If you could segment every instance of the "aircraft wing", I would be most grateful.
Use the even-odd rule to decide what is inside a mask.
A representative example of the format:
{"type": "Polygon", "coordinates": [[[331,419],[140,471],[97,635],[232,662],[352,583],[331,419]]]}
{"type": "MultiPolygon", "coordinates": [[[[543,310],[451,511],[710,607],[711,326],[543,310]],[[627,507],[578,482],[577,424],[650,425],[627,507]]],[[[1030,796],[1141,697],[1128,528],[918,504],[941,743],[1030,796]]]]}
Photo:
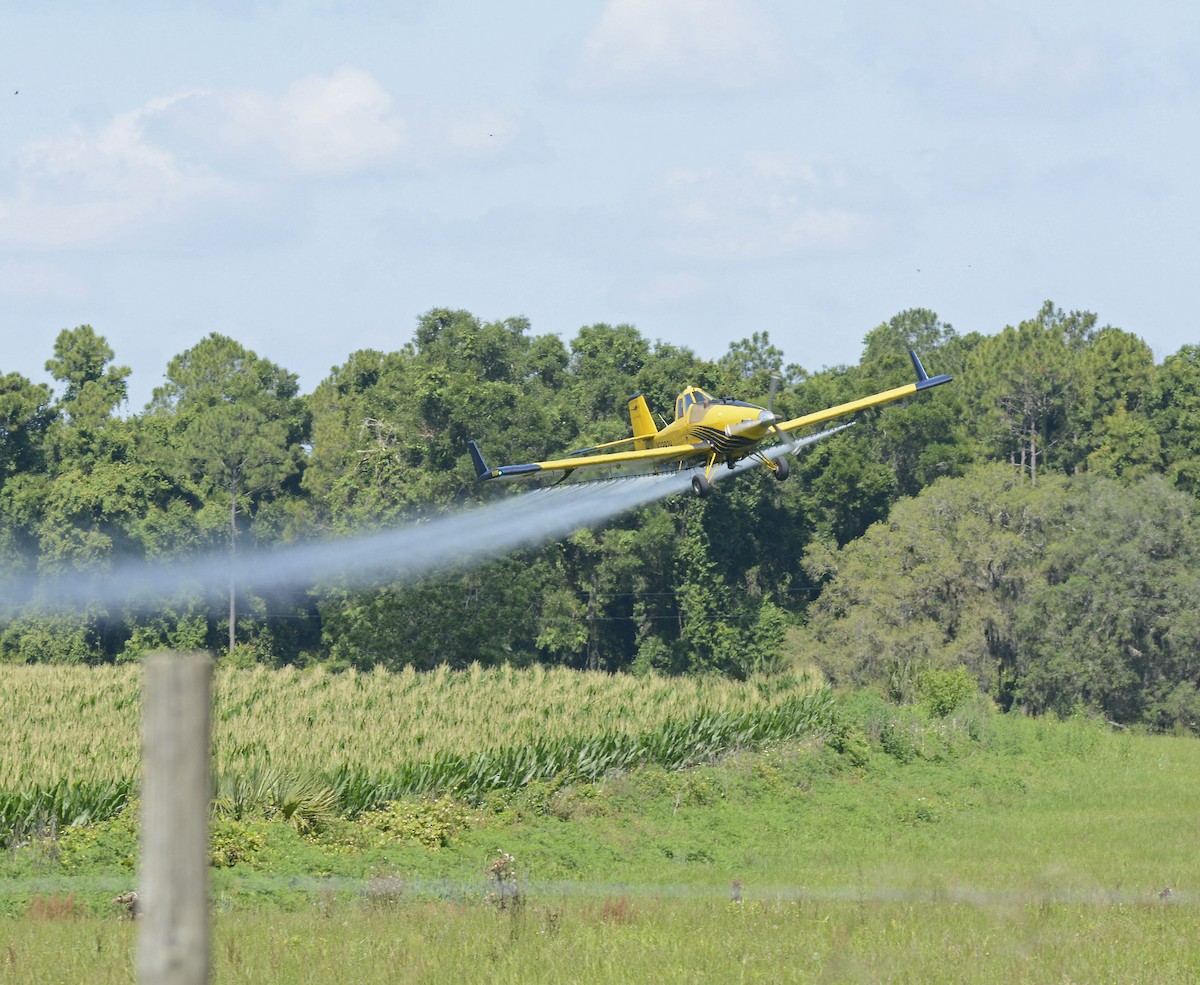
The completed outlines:
{"type": "MultiPolygon", "coordinates": [[[[524,476],[543,471],[556,471],[569,473],[579,468],[602,466],[618,466],[630,462],[649,463],[660,461],[684,461],[694,458],[706,458],[712,454],[713,446],[708,440],[653,448],[612,452],[592,453],[640,439],[628,438],[573,452],[566,458],[491,468],[487,466],[474,439],[468,442],[473,464],[479,481],[524,476]]],[[[951,377],[944,375],[929,377],[916,354],[911,348],[909,352],[917,375],[916,382],[773,425],[770,430],[784,433],[823,422],[877,405],[900,399],[926,389],[950,382],[951,377]]],[[[836,429],[814,436],[813,440],[835,433],[836,429]]]]}
{"type": "Polygon", "coordinates": [[[477,444],[472,439],[468,444],[473,463],[479,480],[506,478],[528,475],[540,471],[558,471],[569,472],[581,467],[614,466],[629,462],[651,463],[655,461],[678,460],[690,457],[707,455],[712,448],[708,442],[703,442],[674,445],[648,449],[587,455],[577,455],[569,458],[491,468],[486,465],[477,444]]]}
{"type": "Polygon", "coordinates": [[[786,432],[810,425],[817,424],[871,407],[897,400],[924,390],[950,382],[952,377],[945,375],[929,377],[915,351],[910,349],[909,354],[917,374],[917,380],[913,383],[885,391],[786,421],[776,426],[779,431],[786,432]]]}

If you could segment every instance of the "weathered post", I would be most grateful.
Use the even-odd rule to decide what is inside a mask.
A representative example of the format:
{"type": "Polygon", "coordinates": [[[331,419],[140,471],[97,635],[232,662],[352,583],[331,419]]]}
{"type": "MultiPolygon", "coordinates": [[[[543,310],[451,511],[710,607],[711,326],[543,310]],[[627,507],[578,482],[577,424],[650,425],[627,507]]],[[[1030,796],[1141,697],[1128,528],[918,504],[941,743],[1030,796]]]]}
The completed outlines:
{"type": "Polygon", "coordinates": [[[205,653],[161,653],[150,655],[145,661],[141,857],[139,892],[140,927],[137,950],[138,981],[144,985],[206,985],[209,977],[208,824],[211,779],[210,748],[211,659],[205,653]]]}

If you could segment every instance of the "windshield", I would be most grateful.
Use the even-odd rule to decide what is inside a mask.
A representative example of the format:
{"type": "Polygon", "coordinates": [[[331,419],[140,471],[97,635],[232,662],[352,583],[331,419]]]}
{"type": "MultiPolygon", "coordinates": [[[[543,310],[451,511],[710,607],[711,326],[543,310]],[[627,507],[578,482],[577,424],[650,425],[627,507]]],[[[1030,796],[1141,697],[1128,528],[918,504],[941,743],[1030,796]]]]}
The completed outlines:
{"type": "Polygon", "coordinates": [[[678,396],[676,406],[676,419],[685,417],[689,409],[697,403],[712,402],[712,397],[700,388],[690,387],[678,396]]]}

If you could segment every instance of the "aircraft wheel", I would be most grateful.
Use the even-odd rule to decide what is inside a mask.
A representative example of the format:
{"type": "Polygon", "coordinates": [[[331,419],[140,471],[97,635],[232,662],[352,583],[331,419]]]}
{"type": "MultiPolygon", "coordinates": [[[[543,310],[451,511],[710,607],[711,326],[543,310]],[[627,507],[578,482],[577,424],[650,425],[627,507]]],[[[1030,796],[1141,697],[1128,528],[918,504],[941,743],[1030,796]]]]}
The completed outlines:
{"type": "Polygon", "coordinates": [[[789,472],[789,465],[786,457],[780,457],[776,462],[776,468],[774,472],[775,479],[780,482],[784,481],[788,478],[789,472]]]}
{"type": "Polygon", "coordinates": [[[699,498],[707,496],[710,491],[711,487],[710,483],[704,475],[695,475],[691,481],[692,489],[695,495],[699,498]]]}

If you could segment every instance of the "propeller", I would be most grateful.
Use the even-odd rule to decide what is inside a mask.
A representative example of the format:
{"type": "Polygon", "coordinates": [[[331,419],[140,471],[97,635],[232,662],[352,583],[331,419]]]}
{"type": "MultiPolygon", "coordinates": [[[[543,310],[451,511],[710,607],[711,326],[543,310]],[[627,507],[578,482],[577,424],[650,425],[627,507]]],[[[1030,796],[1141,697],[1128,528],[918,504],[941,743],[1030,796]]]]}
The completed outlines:
{"type": "MultiPolygon", "coordinates": [[[[774,415],[773,405],[781,380],[781,376],[779,372],[773,371],[770,378],[767,411],[774,415]]],[[[778,429],[778,420],[777,416],[770,426],[770,428],[783,445],[788,446],[788,442],[786,436],[778,429]]]]}

